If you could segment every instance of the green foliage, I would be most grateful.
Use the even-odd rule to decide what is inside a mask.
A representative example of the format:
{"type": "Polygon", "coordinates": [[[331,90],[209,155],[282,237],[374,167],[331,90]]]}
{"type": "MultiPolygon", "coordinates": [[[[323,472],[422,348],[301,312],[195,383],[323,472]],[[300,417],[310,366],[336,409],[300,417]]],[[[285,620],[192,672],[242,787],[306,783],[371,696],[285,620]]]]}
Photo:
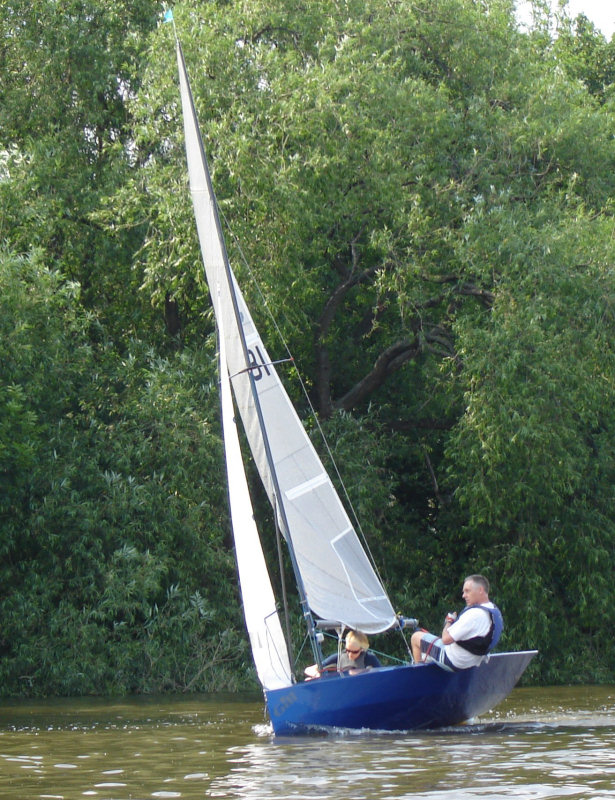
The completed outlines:
{"type": "Polygon", "coordinates": [[[210,429],[206,416],[217,417],[217,397],[209,392],[210,353],[206,347],[197,357],[184,350],[169,362],[133,341],[121,356],[113,351],[96,321],[80,309],[77,291],[58,274],[47,271],[36,258],[23,259],[4,254],[1,265],[2,325],[6,356],[2,363],[1,476],[4,487],[0,533],[2,589],[0,604],[3,619],[1,667],[5,694],[75,693],[110,691],[150,691],[167,687],[201,689],[215,685],[210,670],[237,657],[237,618],[232,561],[223,541],[226,521],[224,487],[207,480],[208,472],[217,474],[221,450],[217,432],[210,429]]]}
{"type": "MultiPolygon", "coordinates": [[[[545,4],[537,2],[534,28],[518,31],[511,0],[405,2],[185,2],[173,9],[195,96],[234,265],[265,335],[276,332],[264,305],[274,313],[317,408],[367,539],[399,608],[437,627],[445,610],[457,603],[462,576],[478,570],[490,576],[507,621],[504,645],[542,650],[530,676],[539,681],[613,680],[613,645],[608,625],[614,564],[613,217],[615,150],[613,135],[613,47],[586,20],[559,13],[556,28],[545,4]]],[[[0,478],[0,678],[6,695],[232,688],[254,679],[237,601],[221,466],[213,327],[187,190],[172,26],[160,25],[159,3],[10,1],[0,19],[3,78],[0,88],[0,478]]],[[[293,384],[289,390],[302,411],[307,405],[293,384]]]]}
{"type": "Polygon", "coordinates": [[[80,284],[83,304],[105,316],[121,335],[135,335],[141,324],[151,326],[152,318],[149,303],[139,304],[138,288],[142,278],[131,269],[132,254],[140,245],[142,231],[128,228],[113,238],[97,223],[96,214],[103,198],[126,180],[127,156],[113,157],[113,145],[128,148],[133,134],[126,103],[141,84],[141,55],[146,45],[145,35],[156,23],[160,6],[147,0],[105,4],[95,0],[67,0],[63,2],[7,0],[0,16],[3,79],[0,88],[0,159],[5,160],[0,185],[0,235],[16,252],[27,253],[34,247],[40,248],[61,273],[80,284]]]}
{"type": "Polygon", "coordinates": [[[584,15],[580,14],[573,23],[566,25],[562,24],[555,45],[559,59],[571,77],[581,80],[592,95],[603,101],[609,96],[609,89],[615,82],[615,39],[608,43],[605,38],[584,15]]]}
{"type": "MultiPolygon", "coordinates": [[[[525,221],[497,218],[500,242],[506,243],[522,229],[527,255],[523,267],[506,274],[502,265],[498,297],[485,325],[459,328],[466,410],[449,442],[450,476],[461,508],[467,509],[466,537],[473,542],[473,557],[486,564],[505,597],[522,596],[528,617],[513,624],[509,633],[545,650],[544,678],[553,682],[558,675],[573,679],[574,661],[564,667],[558,630],[563,615],[567,621],[567,631],[583,651],[599,652],[598,664],[606,664],[610,649],[597,624],[613,575],[614,521],[610,512],[611,500],[615,355],[609,333],[613,315],[612,267],[615,255],[611,238],[602,234],[611,227],[611,219],[590,217],[579,207],[576,219],[562,224],[549,209],[550,224],[539,216],[525,221]]],[[[482,231],[489,229],[490,221],[483,218],[482,231]]],[[[510,252],[520,253],[516,241],[510,252]]]]}

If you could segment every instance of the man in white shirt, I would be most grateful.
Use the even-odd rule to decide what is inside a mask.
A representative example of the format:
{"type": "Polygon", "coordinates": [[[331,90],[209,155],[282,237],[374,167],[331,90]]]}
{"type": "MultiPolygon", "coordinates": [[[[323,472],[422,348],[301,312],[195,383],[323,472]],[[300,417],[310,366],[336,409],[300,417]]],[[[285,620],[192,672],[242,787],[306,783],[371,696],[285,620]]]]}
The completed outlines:
{"type": "Polygon", "coordinates": [[[447,615],[442,633],[440,638],[426,631],[415,631],[411,638],[412,655],[416,664],[422,661],[434,661],[449,669],[456,670],[465,669],[480,664],[485,656],[496,644],[503,626],[501,614],[494,604],[489,600],[489,582],[483,575],[472,575],[464,580],[462,595],[466,606],[459,616],[453,613],[447,615]]]}

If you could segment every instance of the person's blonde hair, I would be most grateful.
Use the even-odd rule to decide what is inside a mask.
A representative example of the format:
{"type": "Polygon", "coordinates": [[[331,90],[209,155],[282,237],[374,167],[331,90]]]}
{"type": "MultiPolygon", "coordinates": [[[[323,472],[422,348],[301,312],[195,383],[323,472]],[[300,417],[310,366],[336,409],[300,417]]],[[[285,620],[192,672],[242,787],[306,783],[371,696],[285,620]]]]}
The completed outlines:
{"type": "Polygon", "coordinates": [[[346,635],[345,640],[345,645],[350,645],[354,644],[363,650],[367,650],[369,647],[369,641],[367,636],[363,633],[359,631],[354,631],[350,630],[346,635]]]}

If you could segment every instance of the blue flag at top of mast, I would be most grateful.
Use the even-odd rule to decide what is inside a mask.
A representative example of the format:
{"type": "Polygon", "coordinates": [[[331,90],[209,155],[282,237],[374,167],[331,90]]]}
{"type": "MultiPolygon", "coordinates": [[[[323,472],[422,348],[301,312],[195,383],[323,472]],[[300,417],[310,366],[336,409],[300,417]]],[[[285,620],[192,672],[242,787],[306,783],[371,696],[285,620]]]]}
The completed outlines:
{"type": "Polygon", "coordinates": [[[165,11],[164,18],[164,22],[172,22],[174,18],[173,17],[173,13],[171,9],[169,9],[165,11]]]}

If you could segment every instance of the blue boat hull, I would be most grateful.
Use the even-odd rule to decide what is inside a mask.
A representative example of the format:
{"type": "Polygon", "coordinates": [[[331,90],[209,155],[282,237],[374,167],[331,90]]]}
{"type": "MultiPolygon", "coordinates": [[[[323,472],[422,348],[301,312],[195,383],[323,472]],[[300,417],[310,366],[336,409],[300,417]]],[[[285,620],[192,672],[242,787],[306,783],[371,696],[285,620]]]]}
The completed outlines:
{"type": "Polygon", "coordinates": [[[367,671],[357,675],[324,675],[319,679],[296,684],[287,688],[265,691],[268,712],[276,735],[298,734],[321,728],[343,728],[391,731],[445,727],[458,724],[487,711],[503,700],[512,690],[537,651],[495,653],[480,666],[457,672],[448,672],[434,664],[423,664],[389,667],[367,671]]]}

